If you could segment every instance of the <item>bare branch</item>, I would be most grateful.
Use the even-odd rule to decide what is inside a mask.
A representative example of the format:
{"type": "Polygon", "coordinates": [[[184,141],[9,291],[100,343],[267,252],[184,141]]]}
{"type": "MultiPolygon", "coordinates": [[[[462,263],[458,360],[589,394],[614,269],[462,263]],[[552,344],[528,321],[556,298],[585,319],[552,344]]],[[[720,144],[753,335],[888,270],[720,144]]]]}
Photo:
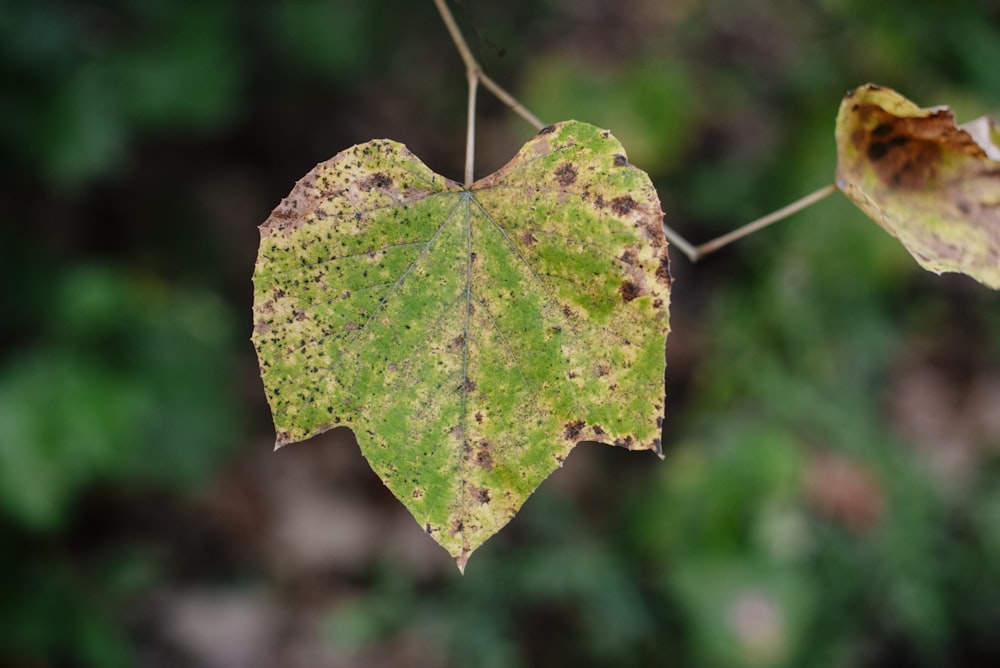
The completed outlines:
{"type": "Polygon", "coordinates": [[[478,75],[484,87],[492,93],[512,110],[530,124],[537,130],[541,130],[546,125],[522,105],[512,96],[489,77],[480,69],[478,75]]]}
{"type": "Polygon", "coordinates": [[[749,223],[731,232],[696,247],[695,254],[691,259],[694,261],[723,247],[736,240],[755,232],[783,219],[821,200],[838,190],[835,184],[829,184],[774,212],[749,223]]]}
{"type": "Polygon", "coordinates": [[[433,0],[459,53],[469,73],[478,72],[480,68],[463,36],[451,12],[447,6],[445,0],[433,0]]]}
{"type": "Polygon", "coordinates": [[[448,8],[445,0],[433,0],[465,65],[468,75],[473,76],[488,90],[492,93],[514,112],[531,125],[538,131],[546,125],[541,121],[509,93],[493,80],[485,74],[465,40],[452,14],[448,8]]]}

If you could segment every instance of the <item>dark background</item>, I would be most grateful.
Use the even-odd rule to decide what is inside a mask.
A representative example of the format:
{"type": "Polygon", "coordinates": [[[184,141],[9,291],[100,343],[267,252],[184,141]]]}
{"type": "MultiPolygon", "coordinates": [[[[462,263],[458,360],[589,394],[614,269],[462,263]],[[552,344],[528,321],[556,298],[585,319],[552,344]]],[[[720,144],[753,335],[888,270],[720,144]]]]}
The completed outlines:
{"type": "MultiPolygon", "coordinates": [[[[371,473],[348,430],[336,431],[272,454],[273,433],[250,342],[251,278],[260,224],[300,175],[343,148],[379,136],[403,141],[432,168],[453,179],[462,176],[466,90],[463,68],[430,0],[145,1],[0,0],[0,643],[3,666],[681,666],[993,666],[1000,660],[1000,297],[967,278],[924,273],[898,244],[839,195],[693,266],[674,252],[673,332],[668,343],[666,458],[582,444],[506,529],[473,555],[464,578],[371,473]]],[[[833,181],[833,121],[843,93],[868,80],[895,88],[922,105],[951,104],[961,121],[1000,110],[1000,7],[994,2],[925,0],[776,2],[620,0],[461,0],[454,10],[484,68],[546,122],[574,118],[610,128],[658,187],[669,225],[698,243],[833,181]]],[[[500,167],[534,131],[485,93],[480,95],[478,177],[500,167]]]]}

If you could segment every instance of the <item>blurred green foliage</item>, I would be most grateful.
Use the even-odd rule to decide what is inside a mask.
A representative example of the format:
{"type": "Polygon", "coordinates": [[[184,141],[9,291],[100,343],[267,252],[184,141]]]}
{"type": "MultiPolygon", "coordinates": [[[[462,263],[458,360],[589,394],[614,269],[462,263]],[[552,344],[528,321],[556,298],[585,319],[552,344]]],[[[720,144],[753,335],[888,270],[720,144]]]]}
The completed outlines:
{"type": "Polygon", "coordinates": [[[155,583],[156,560],[136,547],[106,546],[85,563],[78,563],[81,556],[54,550],[80,519],[78,506],[83,492],[99,487],[172,490],[172,495],[194,490],[213,475],[241,431],[236,401],[231,389],[233,330],[230,309],[217,297],[201,290],[179,289],[154,278],[129,275],[120,270],[96,265],[63,270],[52,286],[52,294],[42,295],[31,315],[33,342],[0,360],[0,564],[0,585],[5,593],[0,608],[0,657],[50,657],[67,665],[126,666],[134,664],[117,615],[131,597],[155,583]]]}
{"type": "MultiPolygon", "coordinates": [[[[1000,446],[992,388],[1000,374],[1000,315],[996,296],[966,280],[925,275],[896,243],[845,201],[831,199],[692,268],[675,255],[674,330],[668,350],[667,461],[587,445],[572,457],[591,460],[585,494],[545,484],[511,525],[474,555],[463,578],[410,573],[390,558],[336,581],[353,596],[330,611],[324,633],[331,646],[358,657],[410,637],[443,665],[666,665],[707,667],[996,665],[1000,658],[1000,446]],[[907,404],[911,371],[930,374],[915,405],[907,404]]],[[[261,404],[243,394],[236,367],[251,370],[249,280],[256,224],[312,163],[371,135],[401,138],[443,174],[461,171],[465,87],[459,62],[429,2],[291,0],[276,2],[1,0],[0,22],[0,443],[0,664],[41,666],[136,666],[140,635],[128,620],[133,600],[178,578],[149,535],[103,539],[110,516],[96,523],[86,512],[103,492],[123,503],[140,489],[175,499],[211,484],[261,404]],[[220,170],[248,179],[237,196],[215,194],[227,212],[263,196],[262,208],[228,227],[192,204],[207,199],[205,178],[220,170]]],[[[824,0],[820,2],[461,2],[453,5],[487,71],[548,122],[572,117],[611,129],[658,186],[669,223],[694,241],[706,240],[833,180],[833,119],[843,92],[868,80],[893,87],[922,105],[950,103],[962,121],[1000,108],[1000,10],[991,2],[824,0]]],[[[501,165],[530,130],[483,95],[483,144],[504,149],[482,159],[501,165]]],[[[251,421],[266,442],[266,422],[251,421]]]]}
{"type": "Polygon", "coordinates": [[[0,365],[0,509],[27,527],[52,530],[62,523],[81,487],[97,480],[119,479],[128,484],[165,484],[184,487],[204,480],[215,468],[226,444],[237,430],[235,400],[227,387],[233,327],[227,307],[216,297],[194,291],[181,291],[155,280],[130,277],[110,268],[87,267],[65,272],[37,322],[41,340],[0,365]]]}
{"type": "Polygon", "coordinates": [[[0,145],[58,183],[72,186],[120,166],[127,158],[130,144],[143,134],[174,131],[197,132],[214,128],[232,117],[243,72],[233,47],[236,40],[235,4],[229,3],[167,2],[154,0],[145,2],[69,3],[56,0],[5,0],[0,21],[0,79],[4,84],[4,102],[0,107],[0,145]]]}

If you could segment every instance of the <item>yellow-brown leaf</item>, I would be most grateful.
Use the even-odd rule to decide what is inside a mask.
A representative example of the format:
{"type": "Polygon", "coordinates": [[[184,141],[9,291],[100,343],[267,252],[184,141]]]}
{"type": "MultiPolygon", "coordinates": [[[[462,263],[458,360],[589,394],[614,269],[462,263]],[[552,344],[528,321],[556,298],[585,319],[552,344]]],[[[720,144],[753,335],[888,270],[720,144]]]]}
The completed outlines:
{"type": "Polygon", "coordinates": [[[988,119],[980,119],[967,129],[956,126],[952,112],[946,107],[921,108],[890,89],[869,84],[851,91],[841,103],[836,126],[838,188],[871,218],[899,240],[922,266],[933,273],[961,272],[994,289],[1000,289],[1000,149],[996,145],[997,132],[988,119]]]}

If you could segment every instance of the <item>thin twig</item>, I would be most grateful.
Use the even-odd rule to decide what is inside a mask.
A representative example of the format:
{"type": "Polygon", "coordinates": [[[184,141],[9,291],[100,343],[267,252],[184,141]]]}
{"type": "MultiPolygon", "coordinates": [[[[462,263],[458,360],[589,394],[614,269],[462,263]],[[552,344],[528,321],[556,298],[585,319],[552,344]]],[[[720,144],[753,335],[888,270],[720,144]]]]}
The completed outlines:
{"type": "Polygon", "coordinates": [[[480,68],[465,40],[452,14],[446,4],[445,0],[434,0],[435,4],[458,51],[465,65],[468,72],[478,72],[480,68]]]}
{"type": "Polygon", "coordinates": [[[522,105],[511,95],[483,72],[481,69],[478,69],[478,76],[485,88],[491,92],[514,112],[520,116],[537,130],[540,130],[546,125],[522,105]]]}
{"type": "Polygon", "coordinates": [[[467,133],[466,146],[465,179],[464,184],[466,188],[471,187],[474,181],[475,130],[476,97],[479,78],[474,71],[469,70],[468,75],[469,92],[468,97],[467,133]]]}
{"type": "Polygon", "coordinates": [[[772,213],[762,217],[715,239],[700,245],[693,249],[694,253],[688,253],[679,243],[678,245],[693,262],[725,246],[734,241],[766,227],[787,217],[825,198],[838,190],[835,184],[829,184],[772,213]]]}
{"type": "Polygon", "coordinates": [[[447,5],[445,0],[433,0],[464,63],[468,74],[476,77],[483,86],[492,93],[513,111],[537,130],[542,129],[545,124],[541,121],[510,94],[486,74],[472,53],[447,5]]]}

